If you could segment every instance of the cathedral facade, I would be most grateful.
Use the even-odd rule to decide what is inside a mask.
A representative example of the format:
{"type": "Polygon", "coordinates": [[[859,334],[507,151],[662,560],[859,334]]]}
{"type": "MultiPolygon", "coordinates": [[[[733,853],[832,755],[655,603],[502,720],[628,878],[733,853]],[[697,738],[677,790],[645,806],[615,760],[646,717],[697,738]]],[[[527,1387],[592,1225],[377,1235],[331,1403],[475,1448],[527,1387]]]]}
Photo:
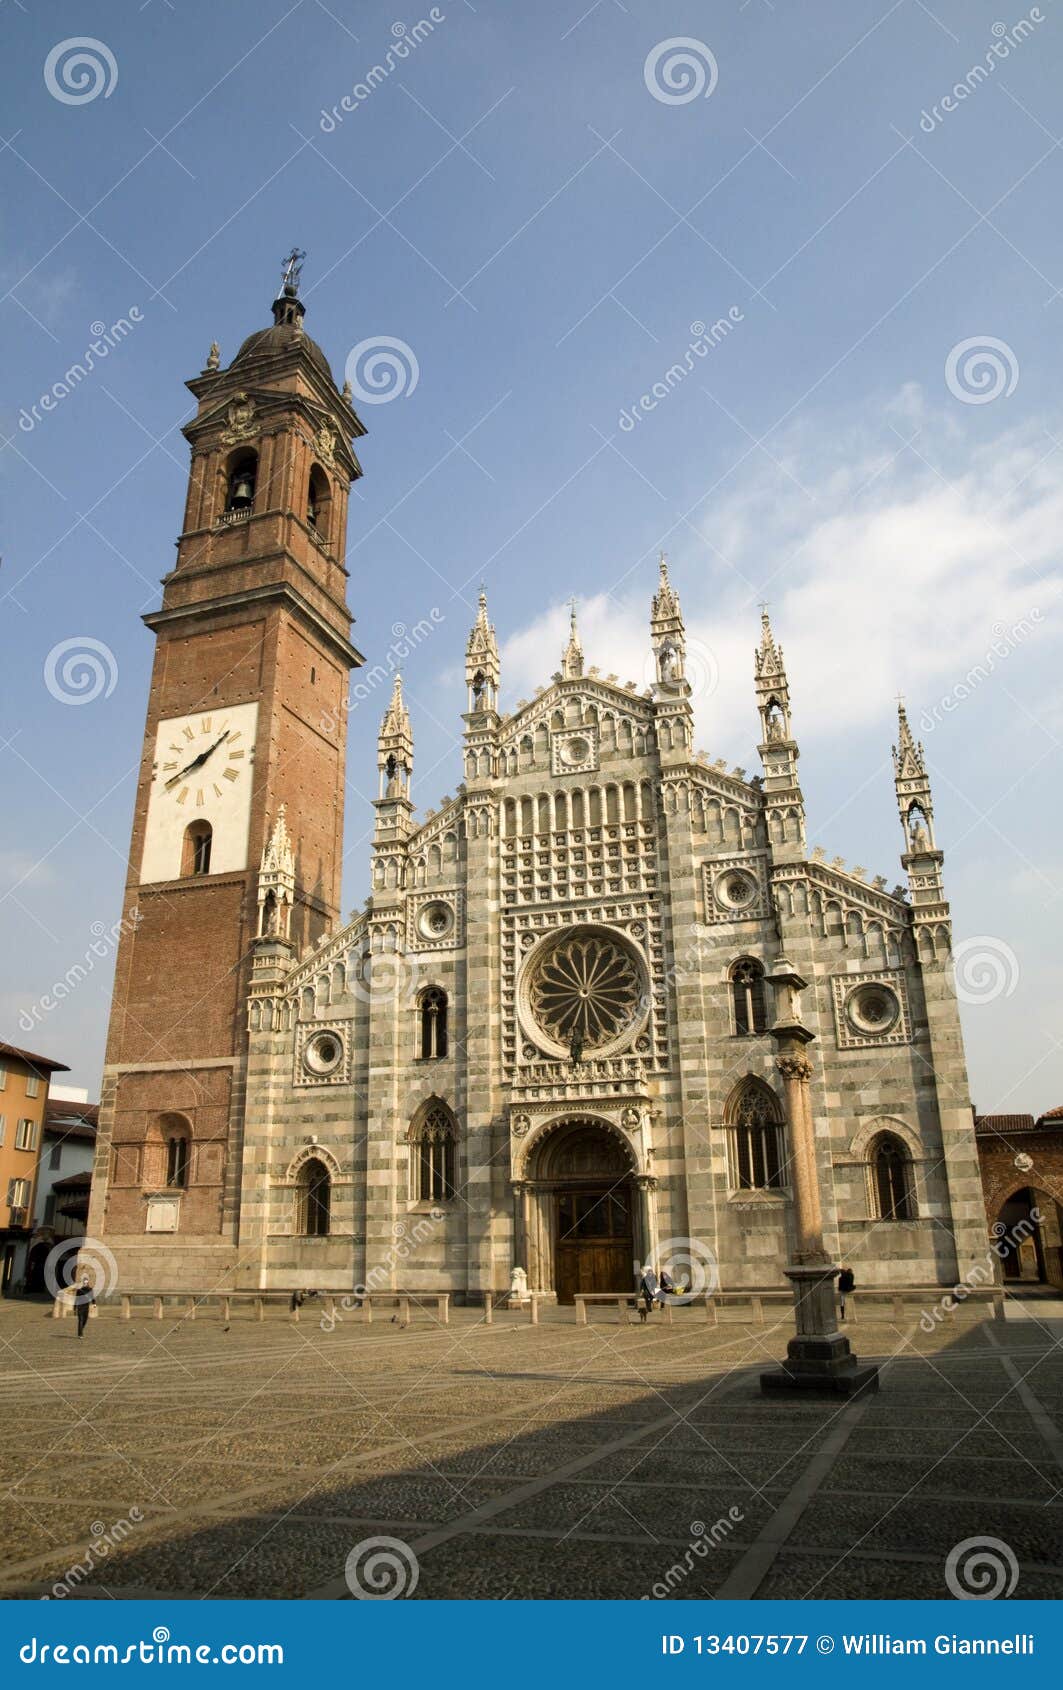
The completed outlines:
{"type": "Polygon", "coordinates": [[[359,420],[306,331],[291,277],[268,329],[250,337],[226,369],[215,352],[191,387],[198,400],[185,526],[159,611],[146,618],[157,640],[115,991],[89,1232],[113,1251],[123,1289],[295,1288],[445,1291],[473,1302],[507,1291],[519,1266],[531,1289],[558,1296],[632,1288],[640,1262],[662,1263],[697,1286],[781,1288],[793,1245],[791,1122],[795,1107],[810,1111],[827,1248],[867,1286],[951,1285],[986,1254],[986,1230],[959,1018],[950,973],[950,922],[925,761],[901,709],[894,767],[905,883],[893,889],[808,849],[786,665],[765,613],[751,671],[761,771],[752,778],[696,752],[680,598],[662,559],[646,627],[655,681],[642,690],[586,665],[574,616],[559,668],[530,701],[502,713],[499,647],[483,593],[467,643],[462,786],[419,820],[412,805],[413,733],[398,679],[380,727],[371,888],[363,909],[345,923],[339,913],[346,690],[354,666],[343,552],[359,420]]]}

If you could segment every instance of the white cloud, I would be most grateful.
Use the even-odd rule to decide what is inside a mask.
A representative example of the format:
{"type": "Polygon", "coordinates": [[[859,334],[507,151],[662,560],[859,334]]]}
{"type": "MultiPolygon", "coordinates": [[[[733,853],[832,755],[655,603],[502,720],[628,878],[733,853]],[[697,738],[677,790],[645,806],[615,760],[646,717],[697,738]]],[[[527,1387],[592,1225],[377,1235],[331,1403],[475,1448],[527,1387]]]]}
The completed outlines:
{"type": "MultiPolygon", "coordinates": [[[[769,599],[775,634],[785,648],[797,732],[822,741],[878,723],[891,734],[895,695],[905,693],[912,716],[935,707],[1008,629],[1027,618],[1023,662],[1039,660],[1054,639],[1063,517],[1063,478],[1059,453],[1043,428],[1030,426],[1000,434],[991,444],[973,445],[952,411],[931,412],[920,389],[908,384],[886,405],[876,433],[816,418],[769,442],[780,469],[761,456],[751,458],[698,518],[705,545],[681,526],[666,539],[673,581],[681,592],[694,669],[716,667],[720,680],[695,700],[699,741],[713,754],[749,759],[757,736],[751,656],[759,631],[758,598],[769,599]]],[[[580,627],[587,663],[646,685],[649,601],[657,572],[648,560],[612,596],[600,592],[579,606],[580,627]]],[[[509,701],[549,682],[567,637],[567,608],[554,604],[504,642],[503,674],[509,701]]]]}

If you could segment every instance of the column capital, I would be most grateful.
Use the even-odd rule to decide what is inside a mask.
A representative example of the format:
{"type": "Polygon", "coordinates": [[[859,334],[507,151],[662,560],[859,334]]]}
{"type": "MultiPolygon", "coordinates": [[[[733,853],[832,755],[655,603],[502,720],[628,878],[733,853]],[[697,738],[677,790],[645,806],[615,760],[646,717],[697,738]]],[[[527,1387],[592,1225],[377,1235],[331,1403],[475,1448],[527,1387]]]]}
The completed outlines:
{"type": "Polygon", "coordinates": [[[785,1081],[809,1082],[814,1071],[812,1064],[805,1056],[798,1054],[780,1054],[776,1060],[776,1066],[785,1081]]]}

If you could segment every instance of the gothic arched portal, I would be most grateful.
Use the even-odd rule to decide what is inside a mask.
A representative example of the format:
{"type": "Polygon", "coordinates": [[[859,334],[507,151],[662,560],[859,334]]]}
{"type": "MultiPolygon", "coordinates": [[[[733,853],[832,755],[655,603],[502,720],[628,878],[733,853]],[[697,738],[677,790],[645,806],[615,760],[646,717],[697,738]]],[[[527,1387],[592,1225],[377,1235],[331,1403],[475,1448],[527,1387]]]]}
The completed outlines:
{"type": "Polygon", "coordinates": [[[572,1303],[575,1294],[632,1290],[636,1277],[636,1247],[643,1247],[643,1234],[648,1231],[640,1211],[640,1195],[634,1155],[621,1134],[598,1120],[574,1118],[559,1122],[531,1149],[527,1166],[529,1176],[524,1184],[523,1243],[529,1282],[534,1289],[556,1290],[558,1303],[572,1303]]]}

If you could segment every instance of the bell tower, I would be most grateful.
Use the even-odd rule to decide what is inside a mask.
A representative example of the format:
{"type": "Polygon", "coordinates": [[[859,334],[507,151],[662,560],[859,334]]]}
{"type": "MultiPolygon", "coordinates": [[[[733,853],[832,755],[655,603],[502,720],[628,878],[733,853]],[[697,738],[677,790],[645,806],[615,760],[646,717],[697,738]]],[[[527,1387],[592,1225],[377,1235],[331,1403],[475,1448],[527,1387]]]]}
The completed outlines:
{"type": "Polygon", "coordinates": [[[244,1004],[259,926],[258,875],[278,815],[286,823],[286,928],[297,952],[333,927],[339,917],[348,676],[362,660],[352,643],[344,558],[349,486],[362,473],[352,445],[365,431],[318,345],[306,334],[298,284],[302,253],[292,250],[268,326],[250,335],[225,368],[215,343],[202,372],[187,383],[199,409],[183,431],[192,449],[184,521],[159,608],[143,617],[156,642],[134,814],[122,932],[116,968],[89,1232],[114,1250],[125,1285],[164,1282],[178,1254],[183,1284],[212,1284],[232,1267],[240,1204],[240,1150],[246,1045],[244,1004]],[[175,1157],[168,1147],[175,1136],[187,1140],[187,1154],[175,1157]]]}

